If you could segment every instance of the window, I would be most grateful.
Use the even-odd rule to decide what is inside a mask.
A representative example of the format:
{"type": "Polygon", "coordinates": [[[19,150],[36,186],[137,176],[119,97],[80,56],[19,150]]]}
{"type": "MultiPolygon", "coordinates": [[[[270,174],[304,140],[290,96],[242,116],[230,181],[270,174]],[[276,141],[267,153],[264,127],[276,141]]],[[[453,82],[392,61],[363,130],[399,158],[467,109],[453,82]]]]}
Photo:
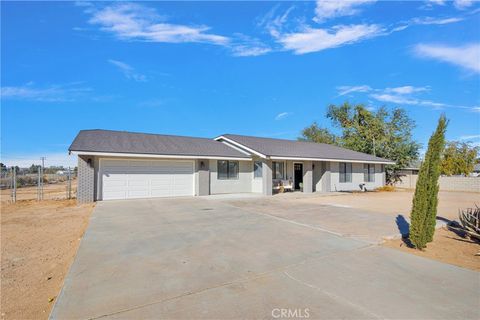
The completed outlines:
{"type": "Polygon", "coordinates": [[[375,165],[373,164],[364,164],[364,181],[367,182],[374,182],[375,180],[375,165]]]}
{"type": "Polygon", "coordinates": [[[273,179],[284,179],[284,162],[273,162],[272,165],[273,169],[272,176],[273,179]]]}
{"type": "Polygon", "coordinates": [[[345,183],[352,182],[352,163],[340,163],[340,170],[339,179],[340,183],[345,183]]]}
{"type": "Polygon", "coordinates": [[[262,162],[260,161],[254,161],[254,178],[262,178],[262,162]]]}
{"type": "Polygon", "coordinates": [[[239,162],[237,161],[219,160],[217,163],[217,178],[221,180],[232,179],[238,179],[239,169],[239,162]]]}

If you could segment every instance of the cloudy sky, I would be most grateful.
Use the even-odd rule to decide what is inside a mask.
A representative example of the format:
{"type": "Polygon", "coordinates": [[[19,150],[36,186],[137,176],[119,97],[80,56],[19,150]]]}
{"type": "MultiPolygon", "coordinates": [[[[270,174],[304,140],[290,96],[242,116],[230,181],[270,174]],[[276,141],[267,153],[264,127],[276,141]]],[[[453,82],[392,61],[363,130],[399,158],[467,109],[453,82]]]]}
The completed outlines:
{"type": "Polygon", "coordinates": [[[74,165],[76,159],[67,156],[67,148],[79,130],[96,128],[209,137],[231,133],[295,139],[304,127],[315,121],[326,127],[331,126],[325,117],[326,106],[345,102],[363,103],[373,110],[381,106],[405,108],[418,124],[413,133],[419,142],[426,144],[440,114],[445,112],[450,121],[447,138],[480,143],[480,3],[473,1],[388,1],[357,0],[338,2],[158,2],[111,3],[105,2],[1,2],[1,144],[2,162],[22,166],[40,162],[38,157],[47,156],[47,165],[57,164],[74,165]]]}

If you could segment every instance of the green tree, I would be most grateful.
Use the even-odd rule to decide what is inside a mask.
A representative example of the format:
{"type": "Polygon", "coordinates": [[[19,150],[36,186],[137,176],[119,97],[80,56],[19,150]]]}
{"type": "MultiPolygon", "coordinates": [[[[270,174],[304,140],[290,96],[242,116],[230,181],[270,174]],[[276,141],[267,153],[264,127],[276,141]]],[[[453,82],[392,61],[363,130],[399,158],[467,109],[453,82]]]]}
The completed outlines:
{"type": "Polygon", "coordinates": [[[39,166],[38,166],[34,164],[32,164],[29,169],[28,168],[29,173],[38,173],[39,166]]]}
{"type": "Polygon", "coordinates": [[[453,175],[464,175],[466,176],[473,172],[474,166],[476,163],[478,152],[478,147],[472,147],[469,143],[454,141],[447,142],[447,143],[441,159],[441,174],[450,176],[453,175]]]}
{"type": "Polygon", "coordinates": [[[315,123],[306,128],[302,132],[302,138],[312,141],[316,141],[316,136],[321,137],[323,143],[331,139],[335,144],[353,150],[370,154],[395,161],[395,165],[386,165],[387,183],[392,184],[400,179],[399,170],[405,167],[414,160],[418,158],[419,149],[420,145],[413,140],[412,135],[412,130],[415,126],[414,120],[410,119],[404,110],[400,108],[396,108],[389,110],[383,107],[375,111],[368,110],[363,104],[353,105],[346,102],[340,106],[330,105],[328,109],[327,116],[335,126],[342,130],[341,136],[337,137],[325,129],[319,128],[315,123]]]}
{"type": "Polygon", "coordinates": [[[319,143],[333,144],[334,145],[338,144],[336,135],[332,133],[326,128],[319,127],[315,121],[313,124],[308,127],[304,128],[301,133],[301,137],[298,138],[298,140],[303,141],[307,141],[319,143]]]}
{"type": "Polygon", "coordinates": [[[445,133],[448,122],[443,114],[439,120],[436,130],[431,137],[428,144],[428,149],[426,153],[425,158],[421,165],[414,195],[412,210],[410,215],[411,221],[409,239],[416,249],[424,249],[427,243],[432,241],[435,229],[438,200],[438,189],[439,191],[438,181],[440,174],[440,167],[441,157],[445,144],[445,133]]]}

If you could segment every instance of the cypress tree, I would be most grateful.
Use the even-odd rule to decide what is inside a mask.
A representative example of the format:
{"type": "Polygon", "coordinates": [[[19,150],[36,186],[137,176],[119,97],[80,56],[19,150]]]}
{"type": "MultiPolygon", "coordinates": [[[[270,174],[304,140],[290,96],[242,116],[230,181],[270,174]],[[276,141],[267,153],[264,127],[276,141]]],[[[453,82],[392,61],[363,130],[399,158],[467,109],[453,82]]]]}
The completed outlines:
{"type": "Polygon", "coordinates": [[[438,181],[440,174],[440,167],[441,157],[445,144],[445,133],[448,122],[446,118],[443,114],[439,120],[436,130],[430,138],[426,155],[420,169],[412,205],[410,232],[409,237],[411,242],[417,249],[421,249],[425,248],[427,243],[432,241],[435,229],[438,198],[438,181]]]}

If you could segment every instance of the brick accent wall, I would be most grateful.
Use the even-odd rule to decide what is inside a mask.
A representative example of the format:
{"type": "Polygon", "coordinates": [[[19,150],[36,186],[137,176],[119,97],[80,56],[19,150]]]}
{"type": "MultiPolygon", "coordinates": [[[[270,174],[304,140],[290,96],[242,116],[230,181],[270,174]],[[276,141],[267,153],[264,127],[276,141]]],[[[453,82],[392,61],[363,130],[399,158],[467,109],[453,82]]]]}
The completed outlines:
{"type": "Polygon", "coordinates": [[[77,203],[79,204],[93,202],[94,200],[95,183],[94,176],[94,157],[89,156],[78,155],[78,175],[77,179],[78,183],[77,192],[77,203]],[[91,159],[91,163],[89,165],[88,160],[91,159]]]}

